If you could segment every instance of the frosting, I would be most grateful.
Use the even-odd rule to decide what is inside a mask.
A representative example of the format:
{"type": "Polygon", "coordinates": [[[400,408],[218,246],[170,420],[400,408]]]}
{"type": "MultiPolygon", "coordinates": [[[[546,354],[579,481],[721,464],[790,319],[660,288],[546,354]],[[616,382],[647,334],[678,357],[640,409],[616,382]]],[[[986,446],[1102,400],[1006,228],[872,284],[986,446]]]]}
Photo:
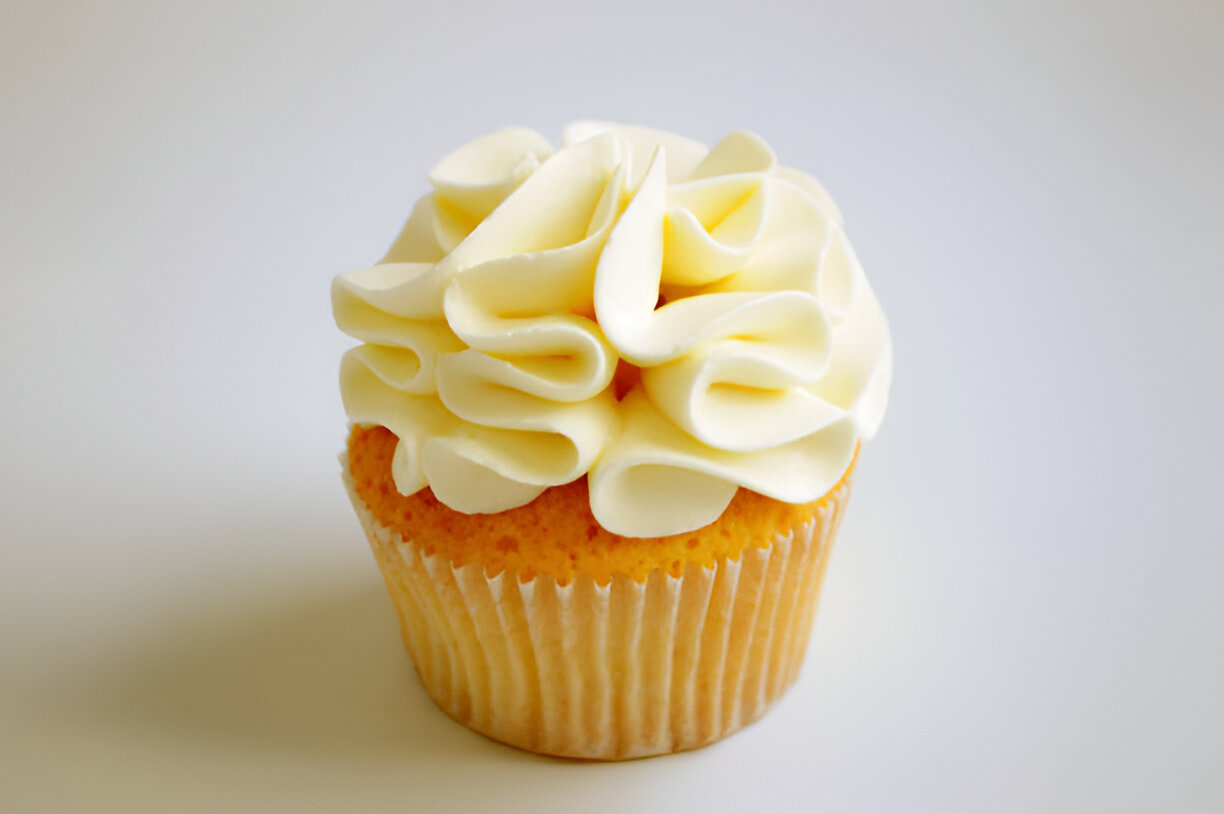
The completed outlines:
{"type": "Polygon", "coordinates": [[[364,343],[344,354],[340,389],[350,421],[384,425],[400,439],[391,466],[397,490],[408,495],[428,485],[442,503],[464,513],[497,512],[525,504],[549,487],[589,475],[591,510],[604,528],[625,536],[662,536],[696,529],[717,519],[740,486],[792,504],[816,500],[838,483],[860,442],[874,436],[884,413],[892,371],[888,325],[844,233],[840,213],[814,178],[779,164],[769,147],[753,133],[732,133],[711,149],[685,138],[644,128],[585,121],[568,127],[559,151],[530,129],[509,128],[475,140],[443,159],[428,177],[433,190],[420,200],[381,264],[336,277],[331,294],[338,327],[364,343]]]}

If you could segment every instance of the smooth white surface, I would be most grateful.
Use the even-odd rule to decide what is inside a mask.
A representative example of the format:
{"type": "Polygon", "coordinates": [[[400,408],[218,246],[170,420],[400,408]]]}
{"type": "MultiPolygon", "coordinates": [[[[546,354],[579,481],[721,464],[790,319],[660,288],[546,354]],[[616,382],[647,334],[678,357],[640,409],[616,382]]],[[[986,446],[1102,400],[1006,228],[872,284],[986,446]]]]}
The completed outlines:
{"type": "Polygon", "coordinates": [[[9,811],[945,811],[1216,811],[1224,805],[1224,629],[1219,372],[1224,145],[1224,14],[1213,3],[607,4],[524,3],[510,3],[16,4],[0,14],[0,705],[0,808],[9,811]],[[470,136],[520,123],[557,137],[563,123],[583,116],[640,122],[711,140],[740,126],[762,133],[786,162],[814,173],[832,193],[894,331],[896,381],[882,434],[866,449],[802,680],[771,715],[745,732],[699,753],[618,765],[563,764],[505,749],[448,722],[416,685],[333,461],[344,437],[335,366],[348,341],[332,326],[327,294],[332,275],[372,263],[390,243],[435,161],[470,136]]]}

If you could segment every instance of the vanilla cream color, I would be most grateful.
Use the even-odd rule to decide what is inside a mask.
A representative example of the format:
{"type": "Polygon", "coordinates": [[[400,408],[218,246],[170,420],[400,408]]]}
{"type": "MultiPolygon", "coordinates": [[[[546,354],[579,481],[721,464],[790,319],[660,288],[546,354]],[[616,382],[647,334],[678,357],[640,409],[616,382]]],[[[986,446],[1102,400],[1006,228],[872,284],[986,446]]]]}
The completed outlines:
{"type": "Polygon", "coordinates": [[[444,159],[428,177],[434,191],[419,200],[399,237],[380,265],[336,277],[331,295],[338,326],[364,343],[343,356],[341,393],[351,421],[384,425],[399,437],[392,470],[397,488],[407,495],[428,485],[443,503],[464,513],[494,513],[528,503],[545,489],[589,474],[592,513],[607,530],[627,536],[659,536],[693,530],[716,520],[740,486],[793,504],[815,500],[834,487],[851,462],[857,442],[873,437],[884,413],[892,369],[888,325],[844,234],[839,212],[815,179],[779,164],[768,146],[753,133],[732,133],[711,149],[682,137],[643,128],[584,122],[569,126],[559,151],[532,130],[511,128],[477,139],[444,159]],[[619,363],[640,368],[640,377],[619,400],[613,381],[619,363]]]}

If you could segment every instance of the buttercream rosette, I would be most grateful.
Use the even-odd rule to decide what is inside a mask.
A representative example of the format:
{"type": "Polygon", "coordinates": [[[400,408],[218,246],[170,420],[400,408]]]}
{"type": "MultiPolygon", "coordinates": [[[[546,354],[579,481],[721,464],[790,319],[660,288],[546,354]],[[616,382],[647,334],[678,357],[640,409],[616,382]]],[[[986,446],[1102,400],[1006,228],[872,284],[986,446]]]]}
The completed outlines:
{"type": "Polygon", "coordinates": [[[399,237],[379,264],[336,277],[331,294],[338,327],[363,343],[347,352],[341,363],[341,393],[350,421],[383,425],[399,438],[392,464],[395,488],[408,495],[428,486],[442,503],[463,513],[496,513],[529,503],[547,488],[588,476],[591,511],[604,529],[628,537],[657,537],[700,528],[718,519],[740,486],[787,503],[813,502],[833,489],[851,464],[858,443],[873,436],[883,416],[891,374],[891,346],[885,318],[846,237],[837,207],[812,177],[780,164],[764,141],[749,132],[732,133],[711,149],[683,137],[644,128],[585,121],[567,127],[560,150],[532,130],[513,127],[476,139],[443,159],[428,177],[433,190],[417,201],[399,237]]]}

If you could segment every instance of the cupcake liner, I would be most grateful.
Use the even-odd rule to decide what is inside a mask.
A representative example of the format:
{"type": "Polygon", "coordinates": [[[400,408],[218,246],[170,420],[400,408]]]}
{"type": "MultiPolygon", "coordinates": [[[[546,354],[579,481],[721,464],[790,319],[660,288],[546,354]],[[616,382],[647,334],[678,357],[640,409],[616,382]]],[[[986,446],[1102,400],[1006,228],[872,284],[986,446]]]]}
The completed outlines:
{"type": "Polygon", "coordinates": [[[617,575],[606,586],[581,576],[562,586],[545,574],[523,581],[505,572],[489,578],[478,563],[457,568],[378,523],[357,494],[345,467],[345,484],[395,604],[405,645],[427,692],[444,711],[465,725],[492,738],[534,752],[573,758],[616,760],[686,750],[709,744],[759,718],[795,680],[805,653],[829,553],[849,495],[849,477],[821,501],[812,520],[773,540],[766,548],[748,547],[737,560],[724,560],[711,569],[689,563],[679,578],[655,569],[643,583],[617,575]]]}

